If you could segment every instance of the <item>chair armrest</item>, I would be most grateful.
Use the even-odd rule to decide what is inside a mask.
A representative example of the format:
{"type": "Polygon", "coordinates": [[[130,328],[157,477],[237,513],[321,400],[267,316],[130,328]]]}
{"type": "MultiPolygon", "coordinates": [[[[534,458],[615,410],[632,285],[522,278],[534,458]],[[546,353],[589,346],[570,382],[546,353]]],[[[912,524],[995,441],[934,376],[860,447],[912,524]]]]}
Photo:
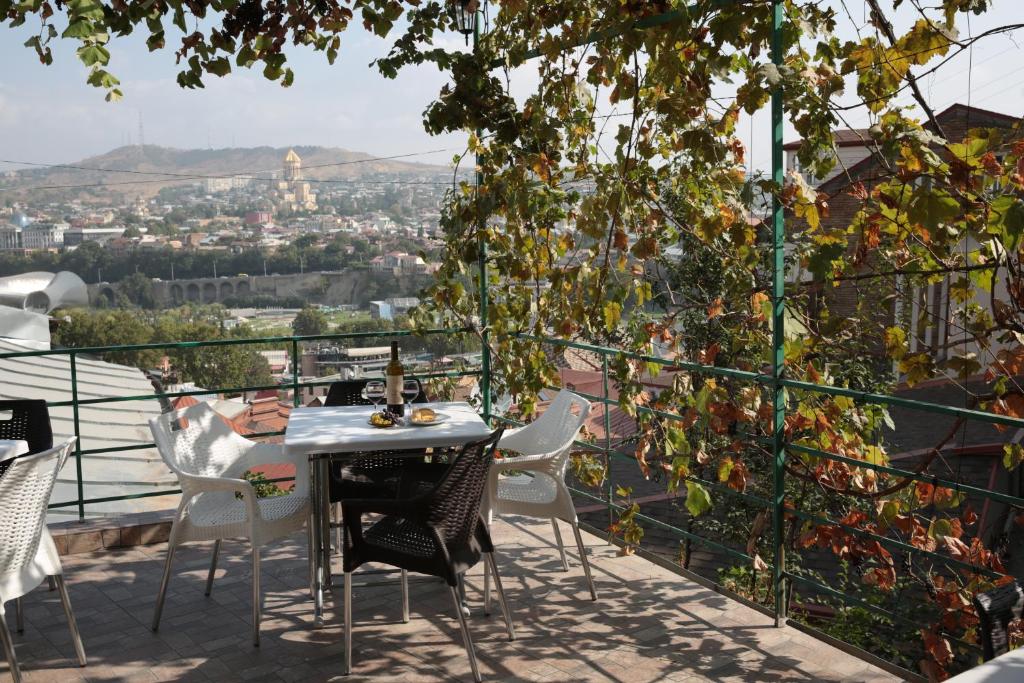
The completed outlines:
{"type": "Polygon", "coordinates": [[[494,460],[493,468],[497,470],[513,469],[528,470],[534,470],[543,469],[545,465],[562,454],[566,449],[561,449],[550,453],[524,455],[500,458],[494,460]]]}

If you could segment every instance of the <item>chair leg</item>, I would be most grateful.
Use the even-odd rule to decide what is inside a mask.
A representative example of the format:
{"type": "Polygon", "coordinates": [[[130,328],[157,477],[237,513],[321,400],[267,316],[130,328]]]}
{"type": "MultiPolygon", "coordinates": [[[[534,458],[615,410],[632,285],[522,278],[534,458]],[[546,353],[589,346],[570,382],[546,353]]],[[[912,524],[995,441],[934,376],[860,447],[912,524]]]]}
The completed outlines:
{"type": "Polygon", "coordinates": [[[12,638],[4,617],[0,614],[0,638],[12,677],[14,683],[21,683],[22,681],[20,670],[17,660],[12,638]]]}
{"type": "Polygon", "coordinates": [[[597,600],[597,595],[586,550],[579,527],[578,522],[573,521],[572,525],[584,572],[587,579],[592,600],[597,600]]]}
{"type": "Polygon", "coordinates": [[[481,683],[482,680],[479,671],[473,645],[467,624],[466,617],[463,612],[463,606],[457,588],[451,586],[451,592],[464,643],[470,663],[474,681],[481,683]]]}
{"type": "Polygon", "coordinates": [[[205,594],[208,598],[211,594],[217,566],[220,549],[222,541],[219,539],[215,541],[211,562],[211,565],[209,570],[206,585],[205,594]]]}
{"type": "Polygon", "coordinates": [[[465,582],[464,575],[458,575],[458,583],[457,590],[460,600],[461,610],[463,614],[467,618],[471,616],[471,612],[468,605],[468,601],[466,597],[465,582]]]}
{"type": "Polygon", "coordinates": [[[410,619],[409,598],[409,592],[407,570],[401,569],[402,608],[403,619],[403,623],[409,623],[410,619]]]}
{"type": "Polygon", "coordinates": [[[252,609],[253,631],[253,643],[257,648],[260,644],[261,600],[260,573],[260,547],[254,544],[252,548],[253,575],[252,582],[252,609]]]}
{"type": "Polygon", "coordinates": [[[554,534],[559,551],[563,569],[563,571],[568,572],[569,570],[566,554],[562,538],[558,524],[558,520],[552,517],[551,522],[554,534]]]}
{"type": "Polygon", "coordinates": [[[342,552],[343,543],[342,532],[342,511],[341,502],[336,503],[334,508],[335,532],[335,552],[340,555],[342,552]]]}
{"type": "Polygon", "coordinates": [[[172,562],[175,550],[175,546],[174,529],[169,540],[164,570],[157,598],[152,625],[152,631],[158,630],[163,608],[170,576],[172,562]]]}
{"type": "Polygon", "coordinates": [[[47,576],[49,590],[52,592],[52,591],[56,590],[56,587],[55,582],[52,576],[47,576]]]}
{"type": "Polygon", "coordinates": [[[313,527],[311,519],[306,523],[307,538],[309,583],[310,599],[315,599],[316,592],[315,585],[315,569],[314,548],[313,527]]]}
{"type": "Polygon", "coordinates": [[[24,613],[22,600],[20,597],[15,599],[16,630],[20,634],[24,633],[24,613]]]}
{"type": "Polygon", "coordinates": [[[490,615],[490,600],[491,596],[490,577],[490,570],[489,563],[484,563],[484,587],[483,589],[484,597],[483,601],[484,603],[483,609],[485,617],[490,615]]]}
{"type": "Polygon", "coordinates": [[[353,626],[352,619],[352,583],[351,572],[344,572],[344,597],[343,601],[344,635],[344,646],[345,650],[344,659],[344,675],[350,675],[352,666],[352,630],[353,626]]]}
{"type": "Polygon", "coordinates": [[[500,605],[506,625],[508,637],[510,641],[516,640],[515,632],[510,612],[497,567],[493,552],[486,554],[486,567],[489,567],[494,576],[495,587],[497,592],[500,605]]]}
{"type": "Polygon", "coordinates": [[[65,581],[63,575],[55,575],[55,581],[69,626],[77,658],[80,666],[85,667],[87,663],[86,655],[76,620],[73,613],[71,604],[65,581]]]}

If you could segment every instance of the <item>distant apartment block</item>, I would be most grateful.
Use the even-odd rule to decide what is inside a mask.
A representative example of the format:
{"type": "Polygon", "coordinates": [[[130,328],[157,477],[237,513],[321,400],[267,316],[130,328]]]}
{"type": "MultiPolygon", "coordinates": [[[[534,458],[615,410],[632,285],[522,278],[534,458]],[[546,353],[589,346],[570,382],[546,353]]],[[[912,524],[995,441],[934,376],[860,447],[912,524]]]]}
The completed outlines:
{"type": "Polygon", "coordinates": [[[14,250],[21,249],[21,230],[17,226],[8,224],[0,227],[0,250],[14,250]]]}
{"type": "Polygon", "coordinates": [[[34,223],[22,228],[22,246],[28,250],[46,250],[63,248],[65,241],[65,235],[70,226],[66,223],[60,222],[58,223],[34,223]]]}
{"type": "Polygon", "coordinates": [[[107,227],[73,227],[67,230],[64,234],[64,246],[71,247],[75,247],[87,242],[96,242],[102,244],[121,236],[124,232],[125,228],[122,226],[111,226],[107,227]]]}
{"type": "Polygon", "coordinates": [[[57,223],[30,223],[22,227],[12,224],[0,226],[0,249],[7,250],[22,250],[26,251],[59,249],[63,247],[65,243],[64,237],[70,226],[66,223],[59,222],[57,223]]]}
{"type": "Polygon", "coordinates": [[[385,300],[371,301],[370,306],[371,315],[374,319],[387,320],[393,320],[396,316],[405,314],[411,309],[419,305],[419,299],[414,297],[404,297],[402,298],[389,298],[385,300]]]}
{"type": "Polygon", "coordinates": [[[436,268],[424,262],[421,257],[401,252],[390,252],[381,256],[376,257],[369,262],[371,270],[379,272],[390,272],[395,275],[412,274],[427,274],[434,272],[436,268]]]}

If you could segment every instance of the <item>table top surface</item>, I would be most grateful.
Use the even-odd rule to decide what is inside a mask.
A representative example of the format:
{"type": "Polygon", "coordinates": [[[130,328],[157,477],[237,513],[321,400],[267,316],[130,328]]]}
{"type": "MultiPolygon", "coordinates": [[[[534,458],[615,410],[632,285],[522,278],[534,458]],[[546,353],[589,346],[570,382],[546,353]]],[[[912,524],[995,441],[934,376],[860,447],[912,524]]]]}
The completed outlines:
{"type": "Polygon", "coordinates": [[[947,680],[947,683],[1018,683],[1024,680],[1024,648],[1018,648],[993,659],[947,680]]]}
{"type": "Polygon", "coordinates": [[[20,455],[28,452],[28,443],[23,440],[16,440],[0,439],[0,461],[20,455]]]}
{"type": "Polygon", "coordinates": [[[289,455],[327,453],[457,446],[486,437],[491,431],[470,404],[463,402],[443,402],[439,403],[415,404],[416,408],[428,407],[447,416],[446,421],[430,426],[405,425],[381,429],[367,423],[374,410],[373,406],[311,407],[298,407],[291,412],[284,439],[284,449],[289,455]]]}

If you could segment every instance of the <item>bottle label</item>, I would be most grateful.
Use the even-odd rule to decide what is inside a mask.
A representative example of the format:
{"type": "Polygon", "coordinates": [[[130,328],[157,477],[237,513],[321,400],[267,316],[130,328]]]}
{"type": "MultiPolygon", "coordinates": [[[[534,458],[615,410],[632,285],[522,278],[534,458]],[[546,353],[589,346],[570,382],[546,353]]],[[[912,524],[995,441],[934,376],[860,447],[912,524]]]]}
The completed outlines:
{"type": "Polygon", "coordinates": [[[389,375],[386,376],[386,402],[389,407],[395,407],[404,406],[401,392],[404,381],[404,375],[389,375]]]}

